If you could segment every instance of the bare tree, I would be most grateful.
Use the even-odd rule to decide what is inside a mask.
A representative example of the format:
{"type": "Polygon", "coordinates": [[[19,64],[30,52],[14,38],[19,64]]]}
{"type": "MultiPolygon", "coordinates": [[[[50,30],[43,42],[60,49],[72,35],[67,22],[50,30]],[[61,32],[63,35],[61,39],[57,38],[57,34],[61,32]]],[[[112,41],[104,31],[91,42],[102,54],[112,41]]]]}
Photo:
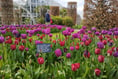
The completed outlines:
{"type": "Polygon", "coordinates": [[[116,16],[117,17],[118,15],[118,9],[117,11],[118,7],[118,0],[85,0],[84,9],[84,18],[83,22],[84,20],[84,25],[88,26],[90,27],[95,26],[100,29],[107,29],[112,27],[116,27],[118,25],[117,22],[118,24],[116,16]]]}

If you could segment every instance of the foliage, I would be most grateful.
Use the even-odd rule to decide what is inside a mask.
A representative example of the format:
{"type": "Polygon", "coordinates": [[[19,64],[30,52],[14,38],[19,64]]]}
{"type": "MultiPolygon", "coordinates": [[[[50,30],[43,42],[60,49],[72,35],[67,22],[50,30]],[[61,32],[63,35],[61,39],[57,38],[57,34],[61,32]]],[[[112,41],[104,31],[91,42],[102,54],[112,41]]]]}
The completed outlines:
{"type": "Polygon", "coordinates": [[[60,10],[60,16],[64,17],[67,16],[67,9],[64,8],[60,10]]]}
{"type": "Polygon", "coordinates": [[[63,21],[64,25],[71,27],[74,25],[73,21],[71,17],[67,17],[67,16],[63,18],[63,21]]]}
{"type": "Polygon", "coordinates": [[[74,25],[73,28],[77,29],[81,29],[83,25],[74,25]]]}
{"type": "Polygon", "coordinates": [[[25,24],[29,24],[30,22],[30,18],[25,18],[24,21],[25,24]]]}
{"type": "MultiPolygon", "coordinates": [[[[68,28],[61,33],[52,34],[52,37],[49,37],[49,35],[44,33],[39,35],[39,36],[34,35],[31,37],[25,36],[28,38],[21,38],[21,40],[15,39],[15,37],[9,38],[3,37],[6,39],[2,42],[1,36],[0,39],[0,78],[5,79],[54,79],[117,79],[118,77],[118,63],[117,59],[118,55],[118,33],[118,29],[113,28],[111,32],[111,30],[106,30],[111,33],[115,33],[113,35],[109,35],[109,33],[107,35],[106,31],[103,33],[104,29],[100,31],[100,35],[96,34],[95,33],[96,29],[94,28],[90,33],[90,30],[88,34],[88,30],[84,25],[81,30],[76,33],[72,33],[74,32],[72,28],[68,28]],[[37,45],[35,42],[36,40],[40,42],[41,44],[41,40],[44,43],[50,43],[52,46],[52,51],[49,53],[37,53],[36,49],[36,45],[37,45]],[[55,50],[58,50],[56,49],[60,49],[59,53],[62,52],[61,56],[57,57],[55,54],[55,50]],[[37,59],[40,58],[41,56],[44,60],[42,64],[39,64],[37,59]],[[20,47],[22,45],[26,47],[24,48],[29,48],[29,50],[22,48],[24,50],[19,49],[19,45],[20,47]],[[98,48],[102,51],[97,51],[100,55],[96,54],[95,52],[96,48],[98,48]],[[97,59],[101,55],[105,56],[104,57],[104,61],[103,59],[97,59]],[[99,75],[99,71],[95,72],[94,70],[99,67],[100,73],[99,75]],[[71,54],[71,58],[67,58],[67,53],[71,54]],[[11,45],[17,45],[16,46],[16,47],[13,51],[14,46],[12,48],[11,45]],[[7,42],[9,39],[13,41],[12,43],[7,42]],[[74,50],[69,49],[74,46],[74,50]],[[17,41],[18,45],[13,42],[17,41]],[[112,51],[110,54],[108,50],[112,51]],[[83,37],[84,39],[86,38],[83,43],[83,37]],[[99,41],[101,41],[101,42],[98,46],[99,41]],[[104,62],[99,62],[99,60],[101,61],[102,60],[104,62]],[[33,39],[30,42],[29,39],[33,39]],[[115,51],[116,53],[115,57],[114,55],[115,51]],[[79,62],[80,66],[77,66],[79,62]],[[67,36],[67,33],[71,33],[69,34],[67,36]],[[22,41],[27,41],[23,43],[22,41]],[[74,70],[72,69],[77,69],[78,70],[74,70]],[[39,37],[43,37],[42,39],[39,37]],[[98,73],[98,75],[95,74],[98,73]],[[60,44],[63,43],[65,44],[60,44]]],[[[35,30],[39,28],[35,24],[32,29],[35,30]]],[[[21,27],[19,31],[21,31],[22,34],[23,32],[22,28],[23,29],[27,28],[27,27],[21,27]]],[[[31,30],[32,25],[31,27],[28,27],[28,31],[29,30],[31,30]]],[[[45,29],[48,33],[47,28],[45,29]]]]}
{"type": "Polygon", "coordinates": [[[52,17],[53,24],[61,25],[65,25],[63,23],[63,18],[59,16],[52,16],[51,19],[52,17]]]}
{"type": "Polygon", "coordinates": [[[72,18],[65,16],[67,17],[54,16],[52,16],[52,18],[53,24],[62,25],[64,25],[72,27],[74,24],[72,18]]]}
{"type": "Polygon", "coordinates": [[[118,7],[117,9],[118,3],[117,5],[118,1],[116,0],[85,0],[84,11],[84,25],[87,26],[92,27],[90,26],[95,26],[100,29],[107,29],[112,27],[116,27],[118,25],[118,21],[117,19],[118,15],[117,17],[118,13],[118,7]]]}
{"type": "Polygon", "coordinates": [[[37,25],[38,24],[45,24],[45,20],[44,17],[39,17],[41,18],[36,18],[37,25]]]}

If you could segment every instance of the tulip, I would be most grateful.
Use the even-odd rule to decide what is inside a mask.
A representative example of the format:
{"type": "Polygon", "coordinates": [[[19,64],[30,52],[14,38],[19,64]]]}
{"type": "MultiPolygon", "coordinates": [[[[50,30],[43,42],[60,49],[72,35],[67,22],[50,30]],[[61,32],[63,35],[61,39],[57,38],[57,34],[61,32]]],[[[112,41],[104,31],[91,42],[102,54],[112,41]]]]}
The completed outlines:
{"type": "Polygon", "coordinates": [[[79,46],[75,46],[75,49],[78,50],[79,50],[79,46]]]}
{"type": "Polygon", "coordinates": [[[0,56],[0,61],[2,58],[2,56],[0,56]]]}
{"type": "Polygon", "coordinates": [[[88,46],[90,44],[88,40],[86,42],[85,40],[85,45],[88,46]]]}
{"type": "Polygon", "coordinates": [[[102,42],[98,42],[97,45],[98,48],[103,49],[104,48],[104,44],[102,42]]]}
{"type": "Polygon", "coordinates": [[[96,31],[96,27],[92,27],[91,31],[92,29],[92,31],[96,31]]]}
{"type": "Polygon", "coordinates": [[[71,58],[71,53],[67,53],[66,56],[67,58],[71,58]]]}
{"type": "Polygon", "coordinates": [[[44,61],[43,57],[39,57],[37,60],[39,64],[43,64],[44,62],[44,61]]]}
{"type": "Polygon", "coordinates": [[[22,39],[26,39],[27,37],[27,35],[25,34],[21,34],[22,39]]]}
{"type": "Polygon", "coordinates": [[[6,40],[3,39],[5,38],[0,36],[0,43],[2,43],[6,40]]]}
{"type": "Polygon", "coordinates": [[[25,49],[25,46],[21,45],[20,47],[19,45],[19,50],[22,51],[25,49]]]}
{"type": "Polygon", "coordinates": [[[82,26],[82,30],[83,28],[84,30],[88,28],[86,26],[82,26]]]}
{"type": "Polygon", "coordinates": [[[28,49],[30,48],[25,48],[26,51],[30,50],[28,49]]]}
{"type": "Polygon", "coordinates": [[[56,49],[55,51],[55,55],[58,57],[62,55],[62,53],[60,49],[56,49]]]}
{"type": "Polygon", "coordinates": [[[104,38],[102,37],[104,36],[100,35],[99,38],[101,40],[104,38]]]}
{"type": "Polygon", "coordinates": [[[64,52],[67,52],[68,49],[66,48],[64,48],[64,52]]]}
{"type": "Polygon", "coordinates": [[[84,57],[89,58],[90,57],[90,53],[86,50],[84,53],[84,57]]]}
{"type": "Polygon", "coordinates": [[[76,70],[80,68],[80,63],[74,63],[76,64],[72,64],[71,67],[72,71],[78,71],[76,70]]]}
{"type": "Polygon", "coordinates": [[[101,49],[97,48],[95,50],[95,54],[97,54],[97,55],[101,53],[101,49]]]}
{"type": "Polygon", "coordinates": [[[116,51],[113,55],[114,57],[118,57],[118,51],[116,51]]]}
{"type": "Polygon", "coordinates": [[[20,41],[16,40],[14,42],[17,46],[19,42],[20,41]]]}
{"type": "Polygon", "coordinates": [[[25,45],[26,41],[27,40],[22,40],[22,44],[23,42],[25,45]]]}
{"type": "Polygon", "coordinates": [[[84,42],[80,42],[81,46],[85,45],[84,44],[84,42]]]}
{"type": "Polygon", "coordinates": [[[52,42],[56,44],[56,40],[52,40],[54,41],[52,42]]]}
{"type": "Polygon", "coordinates": [[[82,42],[86,42],[86,38],[82,38],[82,42]]]}
{"type": "Polygon", "coordinates": [[[60,44],[60,46],[64,46],[65,45],[65,41],[61,41],[60,44]]]}
{"type": "Polygon", "coordinates": [[[6,32],[7,31],[3,30],[2,29],[1,34],[6,34],[6,32]]]}
{"type": "Polygon", "coordinates": [[[107,43],[107,42],[108,41],[104,40],[102,41],[105,46],[107,43]]]}
{"type": "Polygon", "coordinates": [[[16,45],[10,45],[11,50],[15,50],[16,49],[16,45]]]}
{"type": "Polygon", "coordinates": [[[95,32],[95,36],[96,34],[97,36],[101,34],[99,32],[95,32]]]}
{"type": "Polygon", "coordinates": [[[44,30],[45,34],[50,34],[50,28],[44,30]]]}
{"type": "Polygon", "coordinates": [[[78,33],[75,33],[71,36],[74,38],[78,38],[78,33]]]}
{"type": "Polygon", "coordinates": [[[41,41],[37,40],[35,42],[36,46],[38,44],[40,44],[40,42],[41,41]]]}
{"type": "Polygon", "coordinates": [[[101,72],[101,70],[97,68],[94,70],[94,71],[96,75],[96,76],[100,76],[101,72]]]}
{"type": "Polygon", "coordinates": [[[49,34],[49,37],[52,37],[52,34],[49,34]]]}
{"type": "Polygon", "coordinates": [[[6,44],[12,44],[12,40],[11,39],[7,39],[9,40],[5,41],[6,44]]]}
{"type": "Polygon", "coordinates": [[[29,40],[30,44],[32,42],[32,38],[30,38],[29,40]]]}
{"type": "Polygon", "coordinates": [[[73,48],[75,47],[71,46],[70,49],[72,51],[75,49],[73,48]]]}
{"type": "Polygon", "coordinates": [[[40,56],[39,55],[39,53],[36,53],[36,57],[40,56]]]}
{"type": "Polygon", "coordinates": [[[37,34],[38,38],[40,35],[41,34],[37,34]]]}
{"type": "Polygon", "coordinates": [[[112,54],[112,50],[109,49],[107,52],[107,54],[111,56],[112,54]]]}
{"type": "Polygon", "coordinates": [[[105,62],[104,61],[104,56],[100,55],[98,57],[98,61],[101,63],[105,62]]]}

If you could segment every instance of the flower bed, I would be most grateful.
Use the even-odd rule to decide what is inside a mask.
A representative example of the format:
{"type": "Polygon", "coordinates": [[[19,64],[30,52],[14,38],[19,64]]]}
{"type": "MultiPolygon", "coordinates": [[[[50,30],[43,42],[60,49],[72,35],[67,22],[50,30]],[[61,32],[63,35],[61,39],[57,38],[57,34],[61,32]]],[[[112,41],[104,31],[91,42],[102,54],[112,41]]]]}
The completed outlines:
{"type": "MultiPolygon", "coordinates": [[[[115,28],[108,30],[97,31],[94,27],[90,30],[89,30],[84,26],[76,33],[74,33],[74,29],[73,29],[69,27],[61,33],[52,34],[50,30],[53,28],[48,28],[41,28],[38,26],[34,26],[33,24],[33,28],[24,26],[21,26],[24,28],[16,27],[11,29],[10,31],[12,34],[12,36],[4,36],[8,31],[7,26],[5,27],[1,27],[1,33],[2,33],[0,37],[0,78],[9,79],[9,78],[18,79],[22,79],[20,78],[27,79],[77,79],[98,79],[96,78],[117,79],[118,77],[118,63],[117,59],[118,55],[118,28],[115,28]],[[43,43],[48,43],[52,44],[50,46],[52,50],[50,53],[37,53],[36,49],[36,45],[38,44],[42,44],[43,43]],[[24,32],[22,33],[21,31],[21,35],[18,35],[20,31],[25,28],[25,34],[24,32]],[[40,35],[39,33],[35,34],[34,30],[37,32],[41,31],[40,35]]],[[[60,27],[62,26],[56,27],[60,32],[62,28],[62,27],[60,27]]]]}

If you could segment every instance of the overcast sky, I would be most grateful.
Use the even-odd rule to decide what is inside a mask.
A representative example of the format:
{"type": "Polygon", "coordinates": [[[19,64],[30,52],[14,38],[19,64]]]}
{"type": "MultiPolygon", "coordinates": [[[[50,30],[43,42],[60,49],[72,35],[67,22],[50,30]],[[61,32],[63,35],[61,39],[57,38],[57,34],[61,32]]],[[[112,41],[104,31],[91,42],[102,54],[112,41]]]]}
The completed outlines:
{"type": "MultiPolygon", "coordinates": [[[[81,18],[83,18],[83,12],[84,4],[84,0],[57,0],[57,2],[61,3],[62,5],[66,5],[67,7],[67,2],[72,1],[76,1],[77,3],[77,13],[80,14],[81,18]]],[[[23,1],[27,1],[25,0],[13,0],[19,2],[23,1]]],[[[56,0],[55,0],[55,1],[56,1],[56,0]]]]}

